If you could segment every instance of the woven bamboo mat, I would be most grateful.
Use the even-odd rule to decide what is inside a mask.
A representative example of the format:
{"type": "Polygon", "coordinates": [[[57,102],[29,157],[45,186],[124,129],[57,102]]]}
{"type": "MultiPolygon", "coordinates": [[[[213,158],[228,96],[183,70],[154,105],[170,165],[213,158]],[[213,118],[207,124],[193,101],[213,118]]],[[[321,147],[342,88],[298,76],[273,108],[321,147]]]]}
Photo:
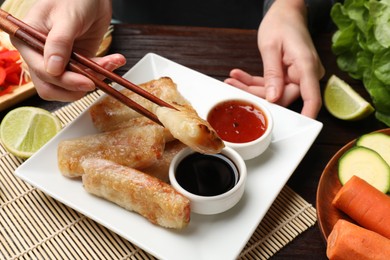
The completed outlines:
{"type": "MultiPolygon", "coordinates": [[[[14,171],[23,161],[7,153],[1,144],[0,149],[0,202],[1,206],[0,217],[0,259],[156,259],[153,256],[143,251],[135,245],[67,206],[48,196],[44,193],[19,179],[14,175],[14,171]]],[[[315,224],[316,220],[316,209],[287,186],[285,186],[256,230],[239,256],[240,259],[268,259],[302,232],[315,224]]],[[[101,92],[94,92],[80,100],[72,103],[54,112],[65,126],[74,119],[102,94],[101,92]]]]}

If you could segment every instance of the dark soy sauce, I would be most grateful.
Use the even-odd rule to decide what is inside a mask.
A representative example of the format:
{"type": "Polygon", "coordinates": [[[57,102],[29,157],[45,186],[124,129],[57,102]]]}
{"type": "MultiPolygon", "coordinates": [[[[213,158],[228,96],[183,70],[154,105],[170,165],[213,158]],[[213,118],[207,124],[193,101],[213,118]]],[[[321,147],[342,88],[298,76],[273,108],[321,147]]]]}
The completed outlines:
{"type": "Polygon", "coordinates": [[[221,154],[212,155],[208,155],[197,153],[193,153],[184,158],[179,164],[176,169],[176,178],[179,184],[186,190],[194,194],[202,196],[215,196],[226,192],[234,187],[238,181],[239,175],[236,166],[225,156],[221,154]]]}

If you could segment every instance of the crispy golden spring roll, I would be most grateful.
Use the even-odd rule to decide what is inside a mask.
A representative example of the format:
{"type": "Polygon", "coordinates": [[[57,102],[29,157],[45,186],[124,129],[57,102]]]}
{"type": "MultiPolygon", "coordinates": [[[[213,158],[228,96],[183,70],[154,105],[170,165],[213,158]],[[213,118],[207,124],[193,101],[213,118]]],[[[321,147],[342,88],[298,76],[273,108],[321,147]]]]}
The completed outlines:
{"type": "Polygon", "coordinates": [[[173,136],[174,137],[190,147],[194,150],[201,153],[212,154],[219,153],[224,147],[224,143],[209,123],[198,116],[196,111],[186,106],[181,106],[176,104],[177,110],[165,107],[157,107],[155,113],[158,118],[163,125],[168,128],[173,136]]]}
{"type": "Polygon", "coordinates": [[[177,192],[169,185],[158,179],[141,172],[137,170],[119,165],[110,161],[98,159],[85,159],[82,164],[85,173],[82,177],[84,188],[90,193],[108,200],[128,210],[136,212],[143,216],[153,223],[165,227],[179,229],[186,227],[190,220],[190,203],[188,199],[177,192]]]}
{"type": "MultiPolygon", "coordinates": [[[[110,96],[106,96],[99,101],[92,105],[89,111],[93,122],[96,128],[101,131],[108,131],[117,129],[122,127],[121,125],[125,122],[138,117],[144,117],[137,112],[126,106],[119,101],[110,96]]],[[[178,102],[181,103],[186,102],[184,98],[178,92],[176,84],[168,77],[163,77],[156,80],[152,80],[143,84],[138,85],[152,94],[169,103],[174,103],[178,102]]],[[[153,111],[154,103],[127,89],[122,89],[121,93],[128,97],[150,111],[153,111]]]]}
{"type": "Polygon", "coordinates": [[[187,146],[179,141],[175,140],[170,142],[166,143],[164,152],[161,158],[156,161],[157,162],[152,165],[142,170],[142,172],[146,173],[159,179],[167,183],[169,183],[169,170],[170,164],[173,158],[176,154],[187,146]]]}
{"type": "Polygon", "coordinates": [[[84,171],[81,165],[82,161],[87,158],[98,158],[111,160],[117,163],[134,168],[141,169],[151,166],[162,156],[165,145],[164,136],[162,128],[151,125],[135,128],[134,127],[121,129],[109,132],[86,136],[70,140],[65,140],[59,143],[57,154],[59,170],[64,175],[70,177],[77,177],[82,175],[84,171]]]}
{"type": "MultiPolygon", "coordinates": [[[[207,121],[200,118],[195,110],[187,100],[180,94],[175,83],[169,77],[164,77],[157,80],[156,79],[140,85],[145,89],[170,104],[176,107],[179,111],[156,105],[145,99],[141,100],[131,92],[125,91],[129,97],[157,115],[157,116],[166,129],[167,128],[173,137],[179,140],[193,149],[201,153],[219,153],[225,145],[216,132],[207,121]]],[[[90,108],[90,113],[95,126],[102,131],[106,131],[109,129],[117,128],[126,123],[123,122],[136,119],[135,112],[121,104],[117,101],[110,97],[107,97],[90,108]]]]}
{"type": "Polygon", "coordinates": [[[114,130],[131,127],[141,127],[149,125],[153,125],[157,127],[161,127],[163,130],[164,134],[164,138],[166,142],[169,142],[175,140],[175,139],[167,128],[164,127],[156,124],[155,122],[150,120],[149,118],[143,116],[141,117],[135,117],[128,120],[123,121],[114,126],[114,130]]]}

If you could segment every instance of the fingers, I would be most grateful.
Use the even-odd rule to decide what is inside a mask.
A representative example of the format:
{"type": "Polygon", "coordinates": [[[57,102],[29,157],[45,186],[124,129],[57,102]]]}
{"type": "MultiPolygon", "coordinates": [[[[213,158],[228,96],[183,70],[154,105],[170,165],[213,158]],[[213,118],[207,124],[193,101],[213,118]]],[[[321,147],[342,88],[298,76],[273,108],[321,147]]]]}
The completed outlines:
{"type": "MultiPolygon", "coordinates": [[[[113,71],[121,67],[126,64],[126,58],[121,54],[112,54],[102,57],[94,58],[93,60],[101,66],[106,69],[106,70],[113,71]]],[[[104,77],[100,75],[97,75],[98,78],[103,79],[104,79],[104,77]]]]}
{"type": "Polygon", "coordinates": [[[240,89],[246,90],[246,89],[248,86],[241,81],[238,80],[234,78],[228,78],[224,80],[224,82],[230,85],[240,89]]]}
{"type": "Polygon", "coordinates": [[[300,86],[296,84],[291,83],[286,85],[283,92],[283,96],[276,101],[275,103],[281,106],[287,107],[300,97],[300,86]]]}
{"type": "Polygon", "coordinates": [[[319,84],[319,80],[315,75],[317,74],[314,73],[310,74],[306,74],[306,76],[302,78],[301,83],[301,94],[303,102],[303,107],[301,113],[301,114],[311,118],[316,118],[319,112],[322,105],[322,100],[320,88],[319,84]]]}
{"type": "Polygon", "coordinates": [[[241,82],[246,85],[260,86],[264,86],[264,78],[262,77],[257,76],[253,76],[246,72],[240,69],[233,69],[230,73],[230,77],[235,79],[241,82]]]}
{"type": "Polygon", "coordinates": [[[51,101],[56,101],[69,102],[77,100],[82,97],[84,96],[87,91],[82,90],[78,91],[74,89],[71,91],[53,84],[51,84],[47,82],[36,76],[36,74],[32,73],[31,72],[31,77],[33,81],[37,91],[38,95],[43,99],[51,101]]]}
{"type": "Polygon", "coordinates": [[[263,98],[265,97],[265,88],[262,86],[249,86],[236,79],[232,78],[229,78],[224,81],[224,82],[232,86],[247,92],[260,97],[263,98]]]}
{"type": "Polygon", "coordinates": [[[44,67],[47,73],[53,76],[57,76],[64,72],[66,65],[68,62],[71,54],[72,48],[76,33],[76,29],[71,25],[74,23],[55,23],[48,34],[47,39],[45,44],[44,55],[44,67]]]}
{"type": "MultiPolygon", "coordinates": [[[[17,39],[12,39],[12,42],[19,51],[29,69],[30,74],[38,93],[42,98],[50,100],[71,101],[79,98],[89,91],[94,90],[95,86],[91,80],[81,75],[65,70],[73,50],[87,57],[93,57],[107,28],[111,18],[111,2],[106,0],[89,0],[79,1],[75,0],[59,1],[43,0],[35,2],[24,18],[25,22],[41,32],[47,34],[44,51],[43,55],[37,52],[17,39]]],[[[125,58],[120,55],[110,55],[97,60],[99,64],[108,69],[113,70],[125,64],[125,58]]]]}
{"type": "MultiPolygon", "coordinates": [[[[299,84],[286,82],[283,83],[283,90],[282,95],[275,103],[282,106],[287,107],[290,105],[302,95],[303,103],[301,114],[311,118],[316,118],[317,115],[322,105],[322,102],[318,78],[317,74],[322,77],[324,73],[324,69],[321,66],[318,72],[306,73],[301,79],[299,84]]],[[[257,76],[253,76],[239,69],[235,69],[230,72],[230,78],[227,78],[224,82],[235,87],[260,97],[265,98],[266,94],[266,89],[264,85],[264,78],[257,76]],[[251,85],[256,84],[258,85],[251,85]]],[[[310,68],[306,68],[306,70],[310,70],[310,68]]]]}
{"type": "MultiPolygon", "coordinates": [[[[265,81],[263,77],[250,75],[250,74],[239,69],[233,69],[230,73],[231,78],[227,78],[224,82],[235,87],[255,95],[262,98],[266,98],[267,89],[264,85],[265,81]]],[[[282,106],[288,106],[300,96],[300,89],[299,85],[291,83],[283,82],[283,89],[282,96],[272,103],[275,103],[282,106]]]]}
{"type": "Polygon", "coordinates": [[[281,52],[280,48],[276,48],[274,47],[264,47],[261,49],[261,53],[263,61],[264,71],[264,84],[266,91],[265,97],[268,101],[272,102],[276,102],[280,98],[281,98],[283,94],[284,84],[284,77],[282,59],[281,52]]]}
{"type": "MultiPolygon", "coordinates": [[[[35,86],[40,97],[46,100],[55,100],[67,102],[76,100],[85,95],[86,93],[95,89],[94,83],[86,77],[77,73],[66,71],[59,76],[56,77],[41,71],[34,71],[30,69],[30,73],[35,86]]],[[[103,57],[94,59],[95,62],[106,69],[112,71],[124,65],[126,61],[125,56],[118,54],[113,54],[103,57]]],[[[101,79],[103,79],[102,75],[96,75],[101,79]]]]}
{"type": "Polygon", "coordinates": [[[230,78],[226,78],[224,82],[235,87],[255,95],[264,98],[265,96],[264,81],[263,77],[255,76],[253,76],[239,69],[233,69],[230,73],[230,78]]]}

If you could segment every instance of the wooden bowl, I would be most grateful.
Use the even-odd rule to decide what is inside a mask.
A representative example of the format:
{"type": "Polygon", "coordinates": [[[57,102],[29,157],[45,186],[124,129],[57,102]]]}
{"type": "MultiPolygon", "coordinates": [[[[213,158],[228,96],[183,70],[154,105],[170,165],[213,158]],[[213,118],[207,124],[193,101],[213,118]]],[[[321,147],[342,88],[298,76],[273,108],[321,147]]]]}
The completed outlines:
{"type": "MultiPolygon", "coordinates": [[[[342,186],[338,178],[338,161],[341,156],[350,148],[355,145],[356,140],[353,140],[340,149],[331,159],[326,166],[321,176],[317,190],[316,201],[318,224],[323,237],[326,241],[336,222],[340,219],[345,219],[353,222],[348,216],[333,206],[332,205],[332,201],[335,196],[339,190],[342,186]]],[[[377,131],[378,132],[382,132],[386,134],[390,134],[390,128],[377,131]]]]}

